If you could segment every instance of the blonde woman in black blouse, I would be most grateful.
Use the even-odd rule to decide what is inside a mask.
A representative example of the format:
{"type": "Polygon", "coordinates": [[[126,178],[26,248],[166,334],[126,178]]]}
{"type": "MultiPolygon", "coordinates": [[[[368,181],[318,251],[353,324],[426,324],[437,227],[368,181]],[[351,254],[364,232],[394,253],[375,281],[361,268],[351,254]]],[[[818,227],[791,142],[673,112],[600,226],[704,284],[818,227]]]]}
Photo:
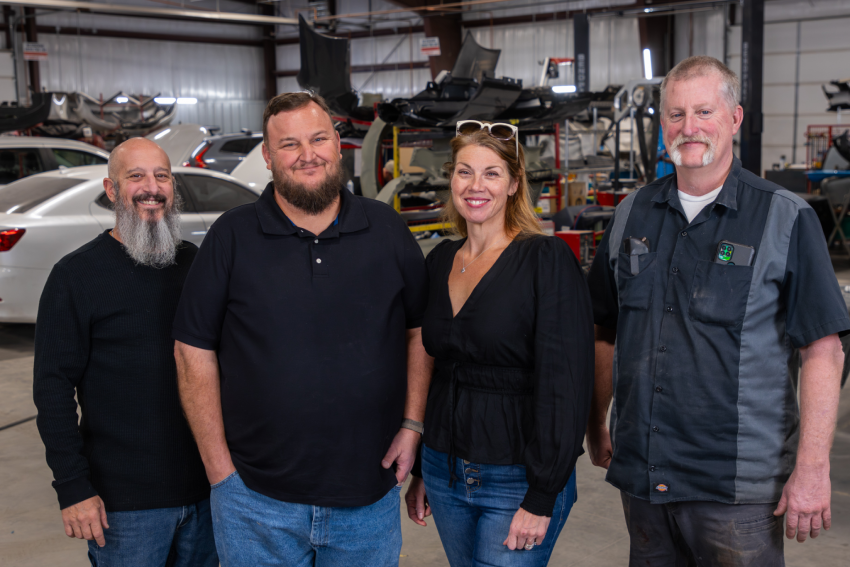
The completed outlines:
{"type": "Polygon", "coordinates": [[[447,167],[453,193],[445,213],[463,239],[443,242],[429,254],[430,296],[422,330],[426,349],[436,362],[428,399],[421,457],[406,498],[410,518],[419,525],[432,512],[451,566],[545,566],[576,497],[574,464],[581,453],[593,384],[593,326],[589,295],[580,267],[568,246],[560,239],[543,235],[530,203],[523,154],[514,125],[462,121],[452,145],[452,161],[447,167]]]}

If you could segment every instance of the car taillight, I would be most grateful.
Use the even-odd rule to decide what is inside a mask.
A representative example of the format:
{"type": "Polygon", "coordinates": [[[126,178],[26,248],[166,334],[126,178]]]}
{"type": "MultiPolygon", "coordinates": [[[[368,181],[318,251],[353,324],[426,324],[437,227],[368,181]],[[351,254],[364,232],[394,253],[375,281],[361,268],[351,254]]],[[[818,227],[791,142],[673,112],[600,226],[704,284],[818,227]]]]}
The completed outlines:
{"type": "Polygon", "coordinates": [[[205,153],[209,150],[210,146],[207,145],[191,158],[193,162],[191,165],[195,167],[204,168],[208,167],[206,163],[202,159],[205,153]]]}
{"type": "Polygon", "coordinates": [[[20,239],[26,231],[26,229],[15,228],[15,229],[0,230],[0,252],[9,251],[20,239]]]}

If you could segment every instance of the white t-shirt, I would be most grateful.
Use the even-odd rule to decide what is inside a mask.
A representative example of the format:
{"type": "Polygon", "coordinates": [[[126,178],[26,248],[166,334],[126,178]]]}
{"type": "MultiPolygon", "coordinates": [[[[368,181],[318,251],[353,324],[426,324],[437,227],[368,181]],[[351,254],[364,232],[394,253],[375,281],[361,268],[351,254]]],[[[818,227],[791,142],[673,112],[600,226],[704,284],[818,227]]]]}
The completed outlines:
{"type": "Polygon", "coordinates": [[[678,195],[688,221],[691,222],[704,207],[715,200],[722,188],[722,186],[702,196],[694,196],[684,193],[680,190],[678,190],[678,195]]]}

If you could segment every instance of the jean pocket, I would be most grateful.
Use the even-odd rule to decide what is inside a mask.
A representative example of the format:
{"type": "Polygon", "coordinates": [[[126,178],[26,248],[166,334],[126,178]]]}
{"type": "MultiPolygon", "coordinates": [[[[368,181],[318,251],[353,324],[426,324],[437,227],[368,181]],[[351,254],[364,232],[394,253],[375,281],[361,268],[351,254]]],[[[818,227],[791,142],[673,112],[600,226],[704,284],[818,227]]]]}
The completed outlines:
{"type": "Polygon", "coordinates": [[[691,319],[710,325],[729,326],[738,326],[743,322],[753,273],[753,267],[721,264],[703,260],[697,264],[689,298],[689,315],[691,319]]]}
{"type": "Polygon", "coordinates": [[[777,525],[779,518],[768,512],[752,518],[748,518],[735,521],[735,528],[738,534],[751,534],[773,530],[777,525]]]}
{"type": "Polygon", "coordinates": [[[651,301],[656,269],[656,252],[651,252],[637,256],[638,268],[638,274],[632,274],[631,265],[631,258],[628,254],[620,253],[618,257],[618,284],[619,306],[624,309],[630,309],[645,310],[649,308],[651,301]]]}
{"type": "Polygon", "coordinates": [[[227,483],[234,478],[238,476],[238,472],[234,471],[229,475],[222,480],[210,486],[211,490],[213,490],[221,487],[227,483]]]}

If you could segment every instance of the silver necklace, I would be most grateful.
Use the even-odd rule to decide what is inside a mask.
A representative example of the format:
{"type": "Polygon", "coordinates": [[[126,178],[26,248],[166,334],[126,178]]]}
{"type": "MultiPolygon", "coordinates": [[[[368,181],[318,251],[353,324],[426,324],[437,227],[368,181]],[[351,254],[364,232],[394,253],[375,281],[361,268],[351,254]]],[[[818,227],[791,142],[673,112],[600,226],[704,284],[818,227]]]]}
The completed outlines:
{"type": "Polygon", "coordinates": [[[465,270],[467,266],[472,264],[484,254],[488,250],[504,239],[504,236],[486,248],[468,264],[466,264],[464,256],[462,254],[462,264],[463,264],[462,268],[461,273],[465,273],[465,270]]]}

